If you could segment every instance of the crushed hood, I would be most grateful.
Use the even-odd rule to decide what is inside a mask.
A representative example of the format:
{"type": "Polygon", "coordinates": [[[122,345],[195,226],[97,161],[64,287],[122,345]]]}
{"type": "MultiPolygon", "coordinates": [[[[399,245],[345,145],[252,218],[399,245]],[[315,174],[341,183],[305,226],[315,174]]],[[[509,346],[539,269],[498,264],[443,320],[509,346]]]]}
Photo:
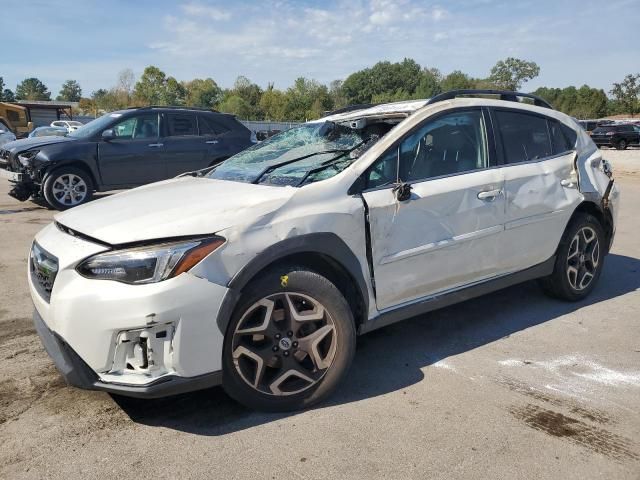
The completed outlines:
{"type": "Polygon", "coordinates": [[[78,139],[70,137],[50,136],[45,136],[43,137],[37,137],[21,139],[10,142],[3,145],[3,149],[13,152],[20,152],[53,144],[77,141],[78,139]]]}
{"type": "Polygon", "coordinates": [[[202,178],[184,177],[156,183],[94,201],[58,214],[53,218],[60,224],[84,234],[110,244],[120,244],[139,241],[182,236],[211,234],[239,223],[249,223],[281,207],[297,190],[293,187],[276,187],[202,178]]]}

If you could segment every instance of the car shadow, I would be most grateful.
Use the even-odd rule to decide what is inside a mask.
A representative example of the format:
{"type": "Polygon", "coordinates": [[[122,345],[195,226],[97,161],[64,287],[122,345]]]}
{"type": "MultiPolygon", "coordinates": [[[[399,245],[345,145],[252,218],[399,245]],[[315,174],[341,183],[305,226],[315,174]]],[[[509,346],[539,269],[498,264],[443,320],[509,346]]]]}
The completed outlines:
{"type": "MultiPolygon", "coordinates": [[[[370,333],[359,338],[356,356],[348,377],[331,399],[315,408],[354,402],[400,390],[424,380],[422,369],[448,357],[466,352],[509,336],[514,333],[555,319],[589,305],[612,299],[640,288],[640,259],[610,253],[597,287],[587,299],[575,304],[545,297],[534,281],[525,283],[434,312],[407,320],[370,333]]],[[[135,399],[113,396],[114,400],[134,422],[152,426],[159,426],[200,435],[215,436],[242,430],[296,414],[269,414],[248,410],[227,396],[220,387],[156,400],[135,399]]]]}
{"type": "Polygon", "coordinates": [[[16,214],[35,211],[46,210],[42,207],[36,206],[32,207],[17,208],[7,209],[0,209],[0,215],[7,215],[16,214]]]}

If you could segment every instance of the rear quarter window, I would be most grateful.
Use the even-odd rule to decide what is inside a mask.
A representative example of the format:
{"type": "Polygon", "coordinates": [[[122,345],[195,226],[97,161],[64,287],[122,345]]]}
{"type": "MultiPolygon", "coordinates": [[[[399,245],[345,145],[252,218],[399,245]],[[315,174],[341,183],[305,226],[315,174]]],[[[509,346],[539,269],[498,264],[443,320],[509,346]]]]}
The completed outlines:
{"type": "Polygon", "coordinates": [[[554,155],[555,154],[563,153],[572,150],[575,143],[576,136],[574,131],[568,127],[566,127],[573,135],[573,141],[571,141],[567,134],[563,130],[563,126],[560,122],[550,119],[548,121],[554,155]]]}
{"type": "Polygon", "coordinates": [[[221,135],[231,130],[225,125],[218,121],[210,115],[200,115],[198,117],[199,131],[200,135],[206,136],[209,135],[221,135]]]}

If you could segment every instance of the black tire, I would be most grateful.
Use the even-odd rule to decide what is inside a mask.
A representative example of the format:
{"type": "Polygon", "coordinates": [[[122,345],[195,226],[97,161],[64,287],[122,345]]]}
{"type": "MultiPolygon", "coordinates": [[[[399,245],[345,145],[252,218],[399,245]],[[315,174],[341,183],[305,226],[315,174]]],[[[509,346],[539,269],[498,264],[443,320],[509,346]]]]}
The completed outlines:
{"type": "Polygon", "coordinates": [[[619,150],[625,150],[628,146],[626,140],[622,139],[617,143],[615,148],[619,150]]]}
{"type": "Polygon", "coordinates": [[[60,210],[65,210],[90,201],[93,195],[94,187],[91,177],[86,172],[81,169],[73,167],[61,167],[49,173],[45,179],[43,186],[43,195],[47,202],[53,209],[60,210]],[[82,191],[82,196],[80,191],[73,193],[73,197],[63,195],[57,190],[61,187],[64,187],[63,183],[65,178],[73,183],[73,179],[80,179],[84,184],[82,191]]]}
{"type": "MultiPolygon", "coordinates": [[[[566,228],[557,251],[557,256],[553,272],[550,276],[540,279],[539,283],[545,293],[552,297],[575,302],[583,299],[589,295],[597,283],[603,268],[607,248],[605,235],[598,219],[588,213],[577,213],[566,228]],[[595,234],[598,245],[598,263],[593,269],[593,274],[588,283],[582,288],[575,288],[571,281],[574,276],[569,274],[570,257],[574,239],[585,228],[595,234]]],[[[578,283],[578,273],[576,273],[576,279],[573,283],[578,283]]],[[[588,268],[584,264],[582,268],[588,268]]]]}
{"type": "MultiPolygon", "coordinates": [[[[265,411],[288,411],[306,408],[327,398],[345,377],[352,362],[355,351],[355,324],[351,310],[346,300],[334,284],[324,277],[304,267],[284,266],[267,271],[247,286],[235,310],[225,335],[223,354],[223,388],[234,399],[250,408],[265,411]],[[331,320],[333,327],[331,342],[336,342],[331,364],[325,369],[316,371],[323,376],[313,384],[301,392],[284,395],[275,395],[261,391],[244,380],[233,357],[234,334],[245,313],[263,299],[285,294],[302,294],[317,300],[331,320]]],[[[276,368],[271,381],[284,377],[281,373],[287,369],[281,366],[276,368]]],[[[279,344],[271,340],[266,347],[269,352],[279,344]]],[[[293,349],[289,361],[293,361],[296,354],[293,349]]],[[[273,356],[285,354],[283,350],[273,356]]],[[[276,362],[285,360],[276,357],[276,362]]],[[[295,339],[296,332],[291,339],[295,339]]]]}
{"type": "Polygon", "coordinates": [[[48,201],[42,196],[39,195],[35,197],[31,197],[30,201],[41,207],[45,208],[49,210],[53,210],[54,209],[48,201]]]}

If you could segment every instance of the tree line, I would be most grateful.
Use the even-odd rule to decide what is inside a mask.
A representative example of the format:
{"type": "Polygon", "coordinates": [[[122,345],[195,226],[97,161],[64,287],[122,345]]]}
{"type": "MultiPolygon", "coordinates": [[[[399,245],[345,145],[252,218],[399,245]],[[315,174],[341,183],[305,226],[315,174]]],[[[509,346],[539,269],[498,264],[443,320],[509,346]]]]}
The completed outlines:
{"type": "MultiPolygon", "coordinates": [[[[351,74],[345,80],[335,80],[326,85],[304,77],[298,77],[288,89],[276,89],[272,83],[263,88],[243,76],[239,76],[231,88],[222,88],[211,78],[180,81],[154,66],[147,66],[138,80],[129,68],[120,72],[115,87],[98,89],[85,97],[78,82],[73,80],[64,81],[56,100],[78,102],[80,113],[94,115],[131,106],[162,105],[192,106],[216,109],[248,120],[303,121],[321,117],[325,112],[353,104],[366,104],[428,98],[453,89],[487,89],[520,90],[525,83],[539,75],[540,69],[537,63],[511,57],[494,64],[486,78],[475,78],[459,70],[444,74],[436,68],[423,67],[410,57],[395,63],[384,61],[351,74]]],[[[634,115],[639,111],[640,74],[629,74],[619,83],[614,83],[608,95],[604,90],[588,86],[559,88],[542,87],[532,92],[550,102],[557,109],[577,118],[598,118],[619,113],[634,115]]],[[[0,76],[0,101],[31,100],[51,100],[51,94],[45,84],[37,78],[28,78],[19,83],[14,92],[7,88],[0,76]]]]}

